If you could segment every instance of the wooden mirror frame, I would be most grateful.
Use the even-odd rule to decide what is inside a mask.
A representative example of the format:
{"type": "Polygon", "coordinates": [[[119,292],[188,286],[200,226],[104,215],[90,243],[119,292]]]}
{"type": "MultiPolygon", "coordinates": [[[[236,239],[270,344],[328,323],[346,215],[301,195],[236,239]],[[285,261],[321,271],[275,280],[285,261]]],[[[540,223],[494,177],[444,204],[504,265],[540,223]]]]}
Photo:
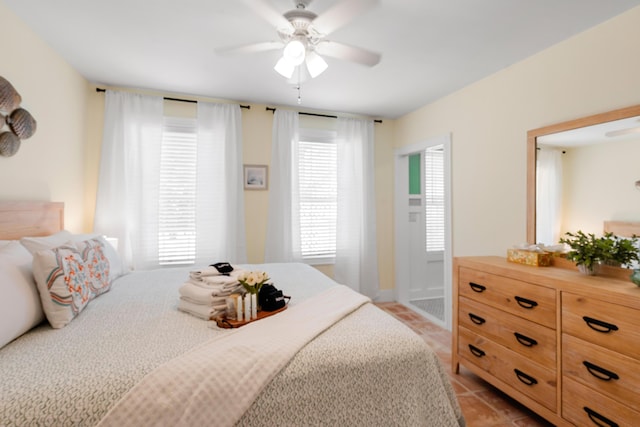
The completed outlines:
{"type": "Polygon", "coordinates": [[[556,133],[580,128],[637,116],[640,116],[640,105],[633,106],[585,117],[539,128],[527,132],[527,243],[536,244],[536,144],[538,137],[556,133]]]}

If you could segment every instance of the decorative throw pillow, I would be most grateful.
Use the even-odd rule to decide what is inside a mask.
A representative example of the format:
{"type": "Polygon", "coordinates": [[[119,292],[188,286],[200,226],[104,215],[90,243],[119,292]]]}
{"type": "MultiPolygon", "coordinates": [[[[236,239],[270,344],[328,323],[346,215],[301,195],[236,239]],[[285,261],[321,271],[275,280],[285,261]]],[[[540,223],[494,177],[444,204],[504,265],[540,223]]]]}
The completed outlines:
{"type": "Polygon", "coordinates": [[[55,328],[61,328],[65,326],[79,314],[94,297],[109,290],[109,264],[102,250],[102,244],[98,241],[87,241],[80,250],[75,244],[70,244],[51,249],[40,251],[34,254],[33,265],[33,271],[40,294],[43,310],[51,326],[55,328]]]}
{"type": "Polygon", "coordinates": [[[100,237],[75,243],[76,248],[80,251],[86,267],[88,275],[88,279],[91,292],[91,299],[109,290],[111,283],[110,279],[111,275],[110,273],[111,267],[109,259],[105,254],[105,249],[108,244],[100,237]]]}
{"type": "Polygon", "coordinates": [[[95,234],[74,234],[66,230],[63,230],[49,236],[39,237],[24,237],[19,241],[33,254],[41,250],[50,249],[72,242],[78,242],[96,238],[100,239],[104,245],[103,252],[109,260],[110,266],[110,274],[109,281],[111,282],[126,273],[124,267],[118,254],[114,247],[105,240],[101,235],[95,234]]]}
{"type": "Polygon", "coordinates": [[[32,256],[18,241],[8,243],[0,248],[0,348],[11,341],[39,324],[44,320],[44,316],[35,282],[31,270],[32,256]]]}
{"type": "Polygon", "coordinates": [[[72,236],[72,241],[79,242],[91,239],[98,239],[103,245],[103,251],[110,264],[110,274],[109,281],[111,282],[126,273],[124,266],[116,249],[102,235],[94,234],[76,234],[72,236]]]}

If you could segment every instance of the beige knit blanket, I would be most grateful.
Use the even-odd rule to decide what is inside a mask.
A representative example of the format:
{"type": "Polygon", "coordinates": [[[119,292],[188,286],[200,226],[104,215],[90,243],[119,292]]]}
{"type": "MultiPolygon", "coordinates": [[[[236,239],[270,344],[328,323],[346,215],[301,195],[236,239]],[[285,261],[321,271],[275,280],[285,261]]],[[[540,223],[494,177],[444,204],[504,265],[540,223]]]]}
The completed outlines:
{"type": "Polygon", "coordinates": [[[340,285],[331,288],[316,296],[301,302],[278,314],[230,331],[223,336],[214,338],[191,351],[168,362],[152,372],[133,388],[108,412],[99,425],[104,427],[129,425],[144,426],[184,426],[203,425],[232,426],[239,420],[263,389],[297,353],[304,346],[328,328],[370,300],[345,286],[340,285]]]}

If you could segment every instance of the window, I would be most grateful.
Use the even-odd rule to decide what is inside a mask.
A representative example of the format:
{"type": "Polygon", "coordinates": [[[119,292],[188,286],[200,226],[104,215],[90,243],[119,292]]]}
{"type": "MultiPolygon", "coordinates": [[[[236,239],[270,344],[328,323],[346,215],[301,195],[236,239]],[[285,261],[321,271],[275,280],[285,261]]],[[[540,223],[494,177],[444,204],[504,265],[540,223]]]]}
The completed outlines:
{"type": "Polygon", "coordinates": [[[332,262],[336,251],[337,195],[337,147],[334,133],[329,131],[317,131],[301,130],[298,154],[298,164],[301,250],[302,257],[310,263],[319,263],[332,262]]]}
{"type": "Polygon", "coordinates": [[[444,153],[442,145],[438,145],[425,150],[424,155],[425,204],[426,232],[426,252],[433,252],[444,251],[445,230],[444,217],[445,198],[444,185],[444,153]]]}
{"type": "Polygon", "coordinates": [[[196,256],[196,220],[195,216],[196,200],[196,171],[197,149],[197,133],[196,120],[170,117],[165,117],[162,142],[160,172],[158,252],[160,265],[170,265],[193,264],[196,256]]]}

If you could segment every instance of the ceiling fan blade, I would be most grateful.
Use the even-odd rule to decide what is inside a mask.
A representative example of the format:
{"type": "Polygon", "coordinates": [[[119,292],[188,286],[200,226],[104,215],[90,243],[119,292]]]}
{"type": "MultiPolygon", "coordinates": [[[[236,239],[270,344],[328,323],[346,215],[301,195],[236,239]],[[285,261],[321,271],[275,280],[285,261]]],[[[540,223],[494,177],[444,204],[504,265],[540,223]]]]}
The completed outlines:
{"type": "Polygon", "coordinates": [[[327,35],[348,23],[357,16],[376,6],[380,2],[377,0],[350,0],[348,1],[341,1],[313,20],[313,27],[322,34],[327,35]]]}
{"type": "Polygon", "coordinates": [[[241,0],[249,7],[278,30],[290,34],[294,32],[294,28],[290,22],[270,4],[268,0],[241,0]]]}
{"type": "Polygon", "coordinates": [[[335,58],[354,62],[371,67],[379,63],[381,56],[380,54],[356,47],[333,41],[324,40],[317,46],[316,50],[319,54],[335,58]]]}
{"type": "Polygon", "coordinates": [[[234,55],[255,53],[273,50],[283,49],[284,44],[281,42],[269,41],[271,42],[264,42],[248,44],[236,46],[232,46],[220,48],[215,49],[216,53],[223,55],[234,55]]]}

